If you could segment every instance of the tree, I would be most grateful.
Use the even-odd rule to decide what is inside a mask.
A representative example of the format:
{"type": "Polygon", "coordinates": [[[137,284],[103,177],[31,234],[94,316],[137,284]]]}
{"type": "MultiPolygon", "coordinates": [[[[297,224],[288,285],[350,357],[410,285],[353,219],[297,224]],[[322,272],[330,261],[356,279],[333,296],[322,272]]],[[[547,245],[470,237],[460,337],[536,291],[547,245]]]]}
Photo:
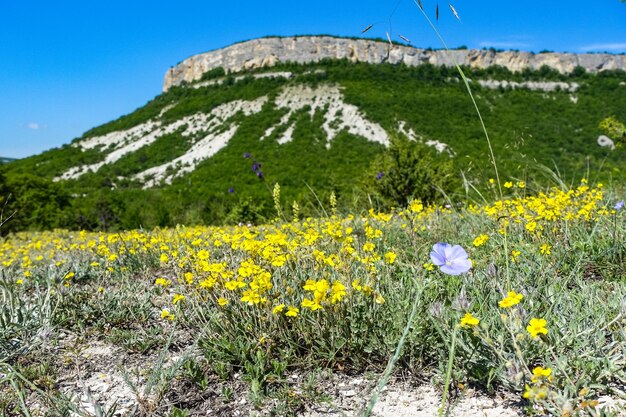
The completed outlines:
{"type": "Polygon", "coordinates": [[[421,143],[410,141],[404,137],[392,138],[389,148],[375,159],[372,164],[369,175],[369,181],[373,186],[374,190],[386,204],[403,207],[408,205],[411,200],[418,199],[425,203],[432,203],[442,199],[442,192],[450,192],[456,188],[457,180],[451,158],[447,154],[441,155],[431,148],[421,143]]]}
{"type": "Polygon", "coordinates": [[[611,116],[606,118],[600,122],[599,127],[602,130],[619,144],[626,144],[626,126],[621,122],[614,116],[611,116]]]}
{"type": "Polygon", "coordinates": [[[0,175],[0,190],[3,200],[2,204],[7,214],[15,213],[14,217],[9,222],[5,224],[1,232],[3,234],[18,230],[33,229],[51,229],[64,226],[64,210],[70,206],[69,196],[59,184],[43,178],[28,174],[19,174],[8,176],[0,175]]]}

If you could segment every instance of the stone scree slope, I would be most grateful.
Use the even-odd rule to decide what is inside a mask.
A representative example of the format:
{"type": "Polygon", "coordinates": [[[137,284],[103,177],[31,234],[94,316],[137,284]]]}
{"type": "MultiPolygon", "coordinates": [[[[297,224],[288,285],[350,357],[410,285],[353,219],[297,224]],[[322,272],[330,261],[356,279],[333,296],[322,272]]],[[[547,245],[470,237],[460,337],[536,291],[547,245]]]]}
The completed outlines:
{"type": "Polygon", "coordinates": [[[198,81],[204,73],[219,66],[230,72],[237,72],[247,69],[271,66],[281,62],[294,62],[303,63],[316,62],[325,58],[336,59],[348,59],[355,62],[364,62],[376,64],[387,62],[394,64],[403,63],[409,66],[414,66],[427,63],[439,66],[452,66],[456,63],[472,67],[483,68],[495,65],[503,66],[514,72],[521,71],[527,68],[538,69],[545,65],[562,73],[570,73],[577,65],[590,72],[617,69],[626,69],[626,55],[601,54],[539,53],[510,51],[498,52],[491,50],[426,50],[408,46],[394,45],[384,42],[365,39],[350,39],[325,36],[278,37],[256,39],[236,44],[220,49],[192,56],[167,71],[164,78],[163,91],[186,82],[198,81]]]}

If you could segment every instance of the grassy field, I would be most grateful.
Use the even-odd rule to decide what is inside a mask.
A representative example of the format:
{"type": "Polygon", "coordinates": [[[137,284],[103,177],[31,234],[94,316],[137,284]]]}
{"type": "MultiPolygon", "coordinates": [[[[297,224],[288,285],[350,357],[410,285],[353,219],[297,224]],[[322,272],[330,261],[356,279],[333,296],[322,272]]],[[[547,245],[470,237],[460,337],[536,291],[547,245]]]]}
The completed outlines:
{"type": "Polygon", "coordinates": [[[205,415],[207,403],[220,415],[230,415],[244,399],[251,414],[296,415],[327,399],[318,382],[330,374],[369,375],[378,380],[386,368],[432,382],[447,395],[462,395],[469,387],[514,395],[528,415],[589,416],[614,415],[597,400],[624,397],[626,333],[626,279],[624,244],[626,230],[623,189],[583,181],[573,186],[530,191],[523,182],[503,183],[504,197],[496,198],[498,185],[490,181],[494,197],[473,206],[426,206],[415,200],[406,209],[360,216],[337,214],[333,200],[325,202],[327,217],[300,219],[297,208],[283,206],[278,188],[274,193],[277,220],[261,226],[187,227],[107,233],[62,231],[16,234],[0,241],[1,282],[0,329],[0,415],[113,415],[123,409],[136,415],[205,415]],[[99,378],[83,359],[108,349],[102,360],[112,365],[118,356],[126,359],[115,368],[123,378],[109,384],[126,388],[134,400],[111,405],[112,390],[99,400],[89,392],[77,393],[68,388],[73,382],[99,378]],[[430,253],[439,241],[462,246],[470,257],[472,269],[456,276],[435,265],[430,253]]]}

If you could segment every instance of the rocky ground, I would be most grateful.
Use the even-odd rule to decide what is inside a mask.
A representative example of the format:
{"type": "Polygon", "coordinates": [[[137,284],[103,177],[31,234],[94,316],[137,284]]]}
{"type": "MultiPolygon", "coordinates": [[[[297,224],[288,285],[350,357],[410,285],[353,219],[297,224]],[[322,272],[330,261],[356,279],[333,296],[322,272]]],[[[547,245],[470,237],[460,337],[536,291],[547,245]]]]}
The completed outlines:
{"type": "MultiPolygon", "coordinates": [[[[362,415],[378,381],[379,375],[373,373],[354,375],[336,372],[307,375],[291,372],[286,376],[289,389],[280,396],[267,396],[257,402],[249,384],[237,373],[228,383],[209,376],[200,387],[185,376],[184,363],[199,353],[188,345],[173,346],[163,354],[132,354],[117,346],[101,341],[86,342],[67,335],[56,346],[47,347],[47,354],[58,359],[56,385],[75,407],[72,416],[105,416],[114,417],[159,415],[174,416],[271,416],[294,415],[309,417],[341,417],[362,415]],[[174,415],[171,403],[184,404],[186,411],[174,415]]],[[[440,392],[427,382],[396,375],[384,389],[371,415],[378,417],[429,417],[437,415],[441,397],[440,392]]],[[[491,395],[469,388],[452,393],[449,417],[513,417],[525,415],[520,396],[502,393],[491,395]]],[[[33,416],[50,414],[54,412],[39,396],[33,395],[28,400],[33,416]]],[[[600,402],[603,408],[617,412],[616,416],[626,416],[624,403],[605,397],[600,402]]]]}

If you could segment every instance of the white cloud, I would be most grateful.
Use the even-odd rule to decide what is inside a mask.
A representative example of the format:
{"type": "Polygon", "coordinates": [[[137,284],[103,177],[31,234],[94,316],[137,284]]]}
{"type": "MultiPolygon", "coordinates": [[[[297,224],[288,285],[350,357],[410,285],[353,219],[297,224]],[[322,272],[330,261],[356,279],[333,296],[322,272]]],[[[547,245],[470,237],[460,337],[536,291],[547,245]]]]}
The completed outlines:
{"type": "Polygon", "coordinates": [[[477,44],[481,47],[489,48],[488,47],[507,49],[526,49],[531,46],[529,43],[516,41],[482,41],[477,44]]]}
{"type": "Polygon", "coordinates": [[[579,50],[584,51],[626,51],[626,42],[619,42],[615,43],[604,43],[592,44],[580,47],[579,50]]]}
{"type": "Polygon", "coordinates": [[[35,122],[31,122],[27,123],[19,123],[18,126],[20,127],[24,127],[31,130],[39,130],[44,129],[48,127],[46,124],[43,124],[35,122]]]}

